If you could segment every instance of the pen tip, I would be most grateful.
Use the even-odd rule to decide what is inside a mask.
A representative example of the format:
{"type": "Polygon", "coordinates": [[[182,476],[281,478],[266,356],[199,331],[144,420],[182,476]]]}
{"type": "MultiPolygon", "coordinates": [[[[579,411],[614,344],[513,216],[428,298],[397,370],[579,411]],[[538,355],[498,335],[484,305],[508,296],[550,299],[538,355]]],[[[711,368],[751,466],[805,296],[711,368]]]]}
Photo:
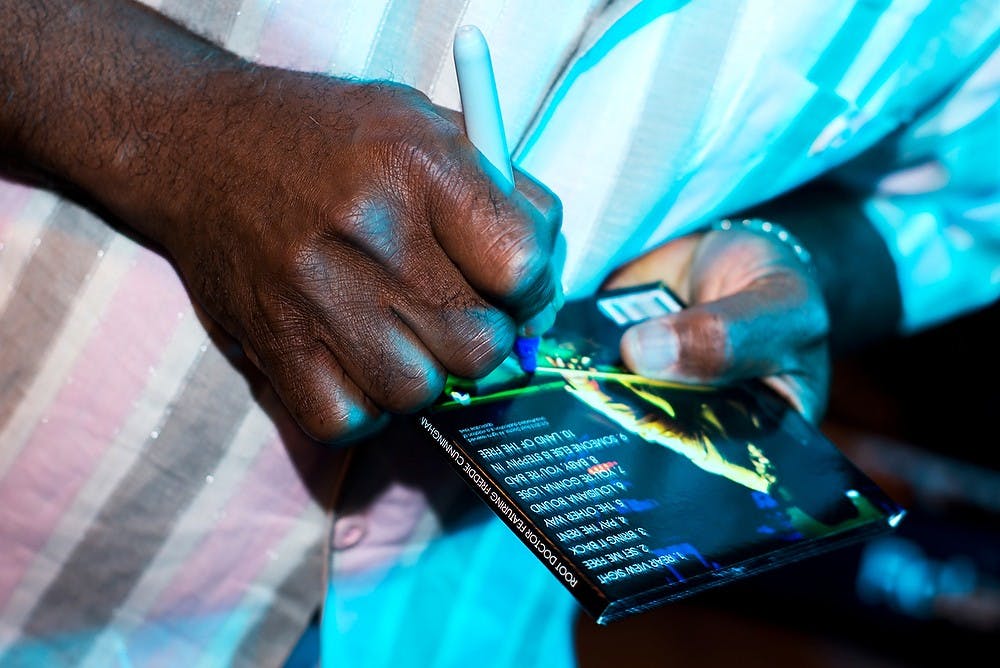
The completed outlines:
{"type": "Polygon", "coordinates": [[[460,27],[456,32],[454,40],[454,49],[456,57],[462,59],[476,59],[481,58],[488,53],[488,49],[485,37],[479,28],[474,25],[468,24],[460,27]]]}
{"type": "Polygon", "coordinates": [[[518,337],[515,341],[514,351],[518,359],[519,364],[522,370],[526,373],[534,373],[537,368],[537,353],[539,348],[540,340],[538,337],[518,337]]]}

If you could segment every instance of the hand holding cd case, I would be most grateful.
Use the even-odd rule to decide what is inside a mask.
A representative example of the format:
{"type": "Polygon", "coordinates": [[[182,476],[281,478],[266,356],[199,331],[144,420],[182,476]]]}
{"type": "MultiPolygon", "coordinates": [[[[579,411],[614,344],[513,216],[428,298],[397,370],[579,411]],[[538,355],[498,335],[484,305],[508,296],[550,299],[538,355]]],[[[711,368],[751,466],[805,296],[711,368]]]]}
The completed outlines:
{"type": "Polygon", "coordinates": [[[905,512],[772,390],[758,381],[722,388],[697,387],[652,380],[631,374],[622,366],[617,349],[622,331],[636,321],[681,308],[680,302],[662,284],[603,293],[591,299],[568,303],[539,349],[537,373],[527,377],[512,359],[480,382],[451,379],[442,398],[416,418],[419,425],[478,494],[577,599],[598,624],[604,624],[715,585],[828,550],[895,526],[905,512]]]}

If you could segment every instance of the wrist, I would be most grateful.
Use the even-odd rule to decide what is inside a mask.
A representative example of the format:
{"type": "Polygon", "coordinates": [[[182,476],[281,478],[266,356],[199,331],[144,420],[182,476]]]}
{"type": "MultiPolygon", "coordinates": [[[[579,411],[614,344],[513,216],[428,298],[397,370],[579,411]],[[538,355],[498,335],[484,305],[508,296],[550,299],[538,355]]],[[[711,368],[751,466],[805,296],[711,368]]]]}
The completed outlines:
{"type": "Polygon", "coordinates": [[[114,134],[100,150],[100,160],[92,165],[76,163],[71,181],[80,185],[115,214],[143,235],[169,249],[181,238],[188,235],[187,226],[198,218],[205,192],[218,185],[215,170],[220,160],[227,120],[222,103],[230,91],[240,85],[246,65],[220,50],[196,66],[187,65],[184,72],[148,78],[134,84],[129,92],[139,103],[125,120],[129,125],[114,134]]]}
{"type": "Polygon", "coordinates": [[[0,110],[0,149],[10,163],[44,175],[58,186],[95,201],[155,241],[160,241],[158,228],[143,221],[160,218],[154,210],[169,199],[169,185],[177,179],[178,165],[167,148],[183,137],[186,127],[199,123],[194,103],[215,73],[244,67],[239,59],[134,2],[73,3],[62,0],[40,0],[40,12],[21,7],[0,9],[0,19],[10,21],[0,32],[8,44],[0,50],[0,72],[11,93],[0,110]],[[17,52],[27,54],[18,61],[17,52]]]}
{"type": "Polygon", "coordinates": [[[884,241],[861,211],[856,194],[825,183],[814,183],[770,201],[744,213],[747,218],[758,217],[779,224],[790,232],[809,251],[831,320],[831,345],[834,352],[843,352],[897,334],[901,315],[901,302],[895,265],[884,241]]]}
{"type": "Polygon", "coordinates": [[[777,241],[795,255],[801,265],[812,278],[818,281],[818,270],[811,253],[802,241],[783,226],[766,218],[750,218],[722,219],[712,224],[711,229],[720,231],[741,230],[764,236],[777,241]]]}

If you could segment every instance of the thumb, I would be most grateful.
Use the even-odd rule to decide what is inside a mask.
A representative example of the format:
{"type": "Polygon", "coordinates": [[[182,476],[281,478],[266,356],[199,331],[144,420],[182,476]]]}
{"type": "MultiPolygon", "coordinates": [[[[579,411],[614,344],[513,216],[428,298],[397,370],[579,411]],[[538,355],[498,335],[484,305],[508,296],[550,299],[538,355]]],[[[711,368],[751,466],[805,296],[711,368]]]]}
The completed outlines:
{"type": "Polygon", "coordinates": [[[563,211],[561,200],[553,191],[529,174],[515,167],[514,174],[517,190],[542,214],[547,226],[552,253],[550,264],[555,285],[555,295],[552,302],[522,325],[518,334],[529,336],[538,336],[543,334],[554,325],[557,311],[563,306],[565,300],[562,285],[562,270],[564,265],[566,249],[566,242],[561,230],[563,211]]]}
{"type": "Polygon", "coordinates": [[[828,367],[825,339],[828,326],[826,312],[821,302],[811,298],[800,282],[783,280],[781,276],[771,276],[718,300],[696,304],[676,313],[642,322],[627,330],[621,340],[621,354],[626,365],[636,373],[651,378],[709,385],[723,385],[746,379],[770,376],[769,383],[811,419],[825,402],[828,367]]]}

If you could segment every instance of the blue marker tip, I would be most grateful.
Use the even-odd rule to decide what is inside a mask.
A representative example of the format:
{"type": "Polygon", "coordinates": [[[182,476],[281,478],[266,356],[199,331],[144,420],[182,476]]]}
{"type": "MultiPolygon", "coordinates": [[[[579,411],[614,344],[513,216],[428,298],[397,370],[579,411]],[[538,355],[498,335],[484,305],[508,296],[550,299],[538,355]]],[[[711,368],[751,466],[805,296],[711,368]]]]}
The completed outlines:
{"type": "Polygon", "coordinates": [[[540,337],[522,337],[518,336],[515,341],[514,350],[521,368],[526,373],[533,373],[537,368],[537,353],[539,349],[540,341],[540,337]]]}

